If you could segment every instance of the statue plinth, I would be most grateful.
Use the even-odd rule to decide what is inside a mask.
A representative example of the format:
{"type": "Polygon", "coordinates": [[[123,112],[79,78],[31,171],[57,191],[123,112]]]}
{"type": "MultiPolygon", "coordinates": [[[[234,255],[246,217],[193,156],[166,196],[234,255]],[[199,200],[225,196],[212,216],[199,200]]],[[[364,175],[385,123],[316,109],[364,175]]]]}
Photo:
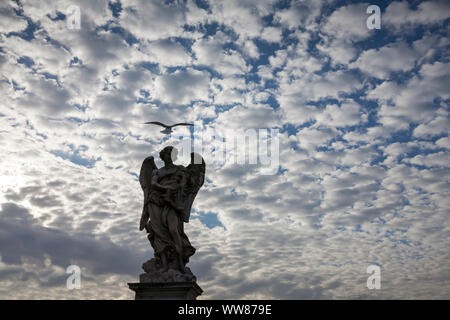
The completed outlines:
{"type": "Polygon", "coordinates": [[[160,260],[157,258],[152,258],[143,264],[142,268],[145,272],[139,275],[139,283],[128,283],[129,288],[135,292],[135,300],[194,300],[204,291],[197,285],[195,276],[187,266],[183,272],[174,268],[163,270],[160,260]]]}
{"type": "Polygon", "coordinates": [[[188,282],[150,282],[128,283],[129,288],[135,292],[135,300],[196,300],[197,296],[201,295],[203,291],[196,282],[190,281],[188,282]]]}

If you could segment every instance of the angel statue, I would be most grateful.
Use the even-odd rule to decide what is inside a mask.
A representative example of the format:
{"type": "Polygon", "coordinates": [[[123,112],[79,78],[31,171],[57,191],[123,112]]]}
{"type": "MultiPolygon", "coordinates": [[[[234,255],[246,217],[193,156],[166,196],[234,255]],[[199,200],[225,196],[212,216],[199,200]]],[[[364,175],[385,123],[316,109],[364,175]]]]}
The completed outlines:
{"type": "Polygon", "coordinates": [[[171,146],[163,148],[159,155],[165,166],[158,169],[155,164],[154,157],[147,157],[143,162],[140,173],[139,180],[144,193],[144,204],[139,229],[147,231],[149,240],[154,251],[155,258],[144,263],[143,268],[146,272],[145,277],[159,277],[159,281],[177,281],[189,279],[194,277],[186,265],[195,251],[184,231],[184,222],[188,223],[193,202],[200,188],[204,184],[205,168],[205,162],[200,155],[191,152],[191,163],[186,167],[174,164],[177,154],[177,149],[171,146]]]}

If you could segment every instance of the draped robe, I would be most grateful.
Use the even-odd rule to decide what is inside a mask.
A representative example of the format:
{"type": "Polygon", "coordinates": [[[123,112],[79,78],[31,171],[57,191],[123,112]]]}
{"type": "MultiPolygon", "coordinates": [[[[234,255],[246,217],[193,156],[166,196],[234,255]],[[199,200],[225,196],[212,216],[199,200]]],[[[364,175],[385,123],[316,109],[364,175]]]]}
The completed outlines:
{"type": "Polygon", "coordinates": [[[175,216],[178,221],[178,226],[177,231],[181,240],[183,256],[183,262],[186,264],[191,256],[195,253],[195,249],[191,244],[184,230],[183,218],[187,188],[186,182],[189,177],[185,167],[175,165],[169,169],[164,168],[158,169],[153,171],[152,178],[156,180],[159,185],[173,187],[175,190],[160,191],[156,188],[151,188],[148,200],[147,208],[150,218],[146,228],[149,233],[149,239],[154,250],[156,257],[160,257],[161,253],[165,252],[169,260],[174,260],[176,252],[174,239],[169,231],[168,222],[167,223],[168,216],[175,216]]]}

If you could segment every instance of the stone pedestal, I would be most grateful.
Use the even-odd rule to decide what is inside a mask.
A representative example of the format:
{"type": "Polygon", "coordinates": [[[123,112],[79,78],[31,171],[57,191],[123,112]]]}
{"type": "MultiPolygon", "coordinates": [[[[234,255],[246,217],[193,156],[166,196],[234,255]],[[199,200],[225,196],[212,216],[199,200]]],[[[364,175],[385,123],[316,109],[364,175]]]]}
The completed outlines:
{"type": "Polygon", "coordinates": [[[148,282],[132,283],[128,283],[129,288],[135,292],[135,300],[196,300],[197,296],[201,295],[203,291],[197,284],[196,282],[190,281],[188,282],[159,282],[161,283],[154,282],[150,283],[148,282]]]}

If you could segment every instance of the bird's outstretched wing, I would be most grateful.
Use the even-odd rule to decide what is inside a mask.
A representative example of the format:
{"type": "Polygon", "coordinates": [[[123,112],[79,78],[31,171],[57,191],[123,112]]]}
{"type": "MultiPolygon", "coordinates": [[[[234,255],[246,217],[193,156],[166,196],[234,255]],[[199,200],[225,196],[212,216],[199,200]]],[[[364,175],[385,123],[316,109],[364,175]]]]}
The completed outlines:
{"type": "Polygon", "coordinates": [[[175,124],[169,127],[173,127],[181,125],[188,126],[192,126],[195,124],[187,123],[179,123],[175,124]]]}
{"type": "Polygon", "coordinates": [[[144,229],[148,222],[150,215],[148,211],[148,203],[149,195],[151,187],[151,182],[153,171],[158,169],[157,168],[154,161],[154,157],[152,156],[146,158],[143,162],[141,168],[139,177],[139,181],[144,193],[144,204],[142,214],[141,216],[139,229],[140,231],[144,229]]]}
{"type": "Polygon", "coordinates": [[[154,124],[162,126],[167,128],[168,126],[160,122],[154,121],[150,122],[146,122],[143,124],[154,124]]]}
{"type": "Polygon", "coordinates": [[[205,162],[203,158],[198,154],[191,152],[191,163],[186,167],[187,177],[186,198],[183,216],[183,222],[189,222],[192,205],[197,194],[204,182],[205,172],[205,162]]]}

